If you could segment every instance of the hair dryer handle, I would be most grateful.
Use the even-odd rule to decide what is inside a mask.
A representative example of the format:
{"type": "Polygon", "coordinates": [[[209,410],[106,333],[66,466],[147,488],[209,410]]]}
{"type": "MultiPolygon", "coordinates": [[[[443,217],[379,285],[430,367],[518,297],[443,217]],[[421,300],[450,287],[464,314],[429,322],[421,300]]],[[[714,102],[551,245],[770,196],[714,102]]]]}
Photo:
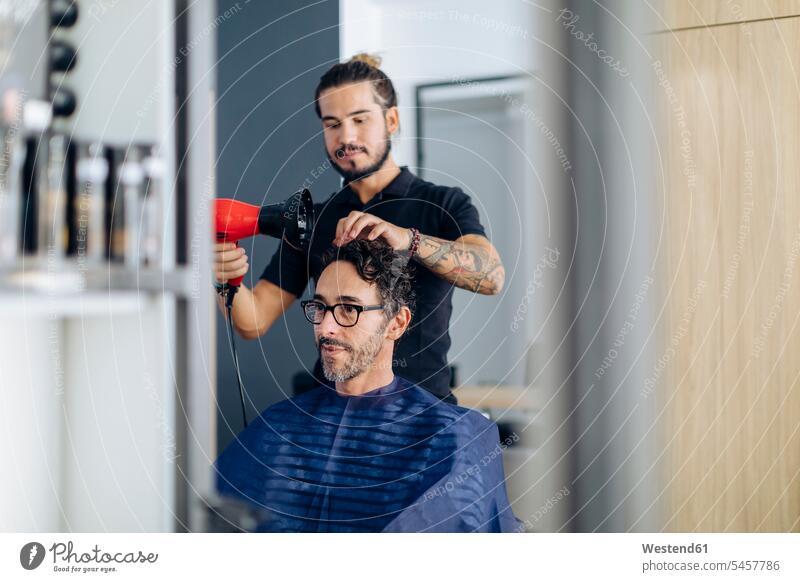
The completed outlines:
{"type": "MultiPolygon", "coordinates": [[[[227,284],[232,287],[239,287],[243,281],[244,275],[242,275],[232,279],[227,280],[227,284]]],[[[234,245],[235,244],[238,249],[239,247],[239,243],[238,241],[234,241],[234,245]]]]}

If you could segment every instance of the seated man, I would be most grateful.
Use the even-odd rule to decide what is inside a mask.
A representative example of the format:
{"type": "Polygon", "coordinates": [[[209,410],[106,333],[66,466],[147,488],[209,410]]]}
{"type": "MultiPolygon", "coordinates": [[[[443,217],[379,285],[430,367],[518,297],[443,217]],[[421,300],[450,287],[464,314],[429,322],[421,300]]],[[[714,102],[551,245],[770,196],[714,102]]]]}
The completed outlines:
{"type": "Polygon", "coordinates": [[[258,527],[259,531],[339,532],[422,531],[451,532],[496,532],[519,531],[519,525],[510,508],[505,488],[498,428],[477,412],[441,401],[428,391],[393,374],[392,361],[394,346],[410,324],[411,279],[404,259],[381,241],[356,240],[327,254],[313,300],[301,302],[306,318],[312,324],[325,375],[336,387],[322,386],[269,407],[224,450],[216,463],[219,494],[246,500],[270,514],[258,527]]]}

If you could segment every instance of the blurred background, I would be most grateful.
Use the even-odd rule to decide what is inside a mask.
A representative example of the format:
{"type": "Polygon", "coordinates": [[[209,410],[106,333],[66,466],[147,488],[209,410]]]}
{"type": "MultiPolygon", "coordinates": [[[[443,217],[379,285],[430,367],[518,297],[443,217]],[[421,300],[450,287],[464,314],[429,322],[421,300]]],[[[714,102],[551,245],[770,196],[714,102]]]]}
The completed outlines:
{"type": "MultiPolygon", "coordinates": [[[[576,1],[324,0],[319,2],[0,0],[0,368],[0,448],[9,467],[0,483],[1,531],[198,531],[210,528],[200,499],[214,492],[210,464],[242,428],[234,359],[211,283],[211,200],[221,196],[259,205],[280,202],[302,187],[321,201],[340,188],[340,176],[328,165],[312,97],[321,74],[360,51],[377,54],[398,92],[401,129],[392,146],[395,160],[428,181],[460,187],[469,194],[506,266],[506,285],[499,297],[454,292],[450,358],[458,402],[489,415],[514,442],[502,451],[513,512],[531,532],[656,531],[800,531],[800,414],[797,256],[800,250],[797,164],[800,6],[786,0],[743,0],[721,3],[576,1]]],[[[312,332],[297,306],[260,339],[236,342],[249,417],[296,392],[298,375],[312,368],[316,356],[312,332]]],[[[252,266],[243,283],[252,288],[278,245],[276,239],[257,237],[243,241],[252,266]]]]}

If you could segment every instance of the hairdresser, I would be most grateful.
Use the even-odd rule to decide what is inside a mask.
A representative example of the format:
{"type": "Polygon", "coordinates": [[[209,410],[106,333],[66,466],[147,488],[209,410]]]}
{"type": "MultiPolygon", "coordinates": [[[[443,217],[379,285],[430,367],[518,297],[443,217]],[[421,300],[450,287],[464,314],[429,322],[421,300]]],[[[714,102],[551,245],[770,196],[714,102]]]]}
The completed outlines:
{"type": "MultiPolygon", "coordinates": [[[[456,402],[450,390],[451,376],[446,356],[450,346],[449,326],[454,287],[491,296],[500,292],[506,275],[499,254],[487,238],[476,208],[460,188],[436,185],[416,177],[406,166],[398,167],[391,154],[391,138],[400,128],[396,94],[391,80],[379,68],[379,59],[360,53],[347,62],[334,65],[321,77],[315,93],[316,112],[321,121],[326,152],[331,165],[343,178],[343,187],[326,201],[315,205],[317,220],[312,240],[306,253],[282,243],[251,291],[243,284],[233,302],[232,317],[237,333],[248,340],[261,337],[304,291],[310,277],[316,282],[322,270],[322,257],[328,248],[341,246],[355,239],[382,239],[414,264],[416,305],[410,328],[395,348],[393,366],[396,371],[444,400],[456,402]]],[[[248,272],[249,264],[244,249],[227,242],[215,246],[214,273],[217,285],[248,272]]],[[[313,373],[317,382],[326,383],[318,359],[313,373]]]]}

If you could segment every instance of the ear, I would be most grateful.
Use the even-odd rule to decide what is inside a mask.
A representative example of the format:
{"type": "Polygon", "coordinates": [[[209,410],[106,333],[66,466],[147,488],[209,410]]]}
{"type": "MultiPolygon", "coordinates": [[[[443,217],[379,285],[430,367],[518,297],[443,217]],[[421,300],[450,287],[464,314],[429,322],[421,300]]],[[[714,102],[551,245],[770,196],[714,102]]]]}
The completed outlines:
{"type": "Polygon", "coordinates": [[[388,323],[386,331],[386,338],[395,341],[399,340],[405,332],[410,324],[412,315],[410,310],[407,306],[403,306],[393,318],[388,323]]]}
{"type": "Polygon", "coordinates": [[[387,130],[391,136],[399,130],[399,112],[397,106],[392,106],[385,111],[385,119],[387,130]]]}

